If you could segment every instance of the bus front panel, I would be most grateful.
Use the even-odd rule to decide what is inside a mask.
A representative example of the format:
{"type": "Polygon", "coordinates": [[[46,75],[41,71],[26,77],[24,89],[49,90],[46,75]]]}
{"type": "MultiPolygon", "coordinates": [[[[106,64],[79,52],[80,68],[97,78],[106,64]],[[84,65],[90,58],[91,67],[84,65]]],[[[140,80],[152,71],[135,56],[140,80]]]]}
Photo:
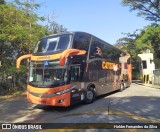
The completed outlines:
{"type": "Polygon", "coordinates": [[[53,88],[39,88],[33,87],[29,85],[28,84],[27,91],[27,97],[28,101],[34,104],[40,104],[54,106],[70,106],[70,85],[66,85],[53,88]]]}

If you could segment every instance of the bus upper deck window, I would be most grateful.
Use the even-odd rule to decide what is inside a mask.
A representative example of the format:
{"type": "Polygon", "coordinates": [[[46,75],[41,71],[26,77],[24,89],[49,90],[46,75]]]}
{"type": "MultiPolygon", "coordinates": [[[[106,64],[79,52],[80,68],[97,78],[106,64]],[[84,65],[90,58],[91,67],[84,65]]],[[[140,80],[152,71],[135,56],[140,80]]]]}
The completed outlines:
{"type": "Polygon", "coordinates": [[[59,40],[59,38],[50,38],[52,39],[48,39],[47,45],[49,46],[45,48],[47,48],[47,51],[54,51],[59,40]]]}
{"type": "Polygon", "coordinates": [[[62,50],[68,49],[70,46],[71,35],[67,34],[63,35],[51,36],[44,38],[43,38],[37,43],[34,53],[44,53],[57,51],[62,50]]]}
{"type": "Polygon", "coordinates": [[[69,44],[70,40],[70,36],[68,35],[65,35],[61,36],[57,47],[56,50],[58,50],[63,49],[61,50],[66,49],[70,46],[69,44]]]}
{"type": "Polygon", "coordinates": [[[102,49],[101,48],[97,46],[98,47],[92,47],[90,53],[90,58],[101,58],[102,56],[102,49]]]}

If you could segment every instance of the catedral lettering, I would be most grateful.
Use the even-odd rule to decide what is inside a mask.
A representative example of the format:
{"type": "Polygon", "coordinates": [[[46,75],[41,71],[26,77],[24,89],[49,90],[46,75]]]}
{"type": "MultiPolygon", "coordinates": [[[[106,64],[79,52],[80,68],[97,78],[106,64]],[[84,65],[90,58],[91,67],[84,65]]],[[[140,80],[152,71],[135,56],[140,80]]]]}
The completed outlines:
{"type": "Polygon", "coordinates": [[[114,68],[118,69],[119,67],[119,65],[115,63],[109,62],[107,62],[103,61],[102,64],[102,69],[114,69],[114,68]]]}
{"type": "Polygon", "coordinates": [[[52,35],[42,38],[40,40],[36,45],[34,50],[32,54],[24,55],[17,59],[17,68],[19,68],[20,64],[23,59],[29,59],[29,73],[27,89],[27,98],[29,102],[36,104],[41,104],[55,106],[69,106],[80,102],[91,103],[95,100],[96,96],[104,94],[117,90],[122,91],[131,84],[131,64],[129,60],[130,56],[122,51],[118,49],[104,41],[90,34],[83,32],[67,32],[69,33],[64,33],[52,35]],[[127,67],[124,67],[124,64],[127,65],[127,67]]]}
{"type": "Polygon", "coordinates": [[[43,56],[41,57],[37,57],[37,60],[46,60],[50,59],[50,56],[43,56]]]}

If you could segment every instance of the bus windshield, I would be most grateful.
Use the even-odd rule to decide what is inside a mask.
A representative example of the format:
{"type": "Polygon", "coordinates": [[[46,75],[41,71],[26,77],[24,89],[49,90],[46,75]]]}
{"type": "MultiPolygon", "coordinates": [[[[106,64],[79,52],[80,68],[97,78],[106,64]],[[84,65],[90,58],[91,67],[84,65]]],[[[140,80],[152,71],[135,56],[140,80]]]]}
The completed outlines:
{"type": "Polygon", "coordinates": [[[73,35],[65,34],[63,35],[51,36],[44,38],[41,39],[37,44],[35,48],[34,53],[48,53],[56,51],[64,50],[69,48],[70,44],[71,36],[73,35]]]}
{"type": "Polygon", "coordinates": [[[31,62],[30,64],[30,68],[29,81],[30,85],[38,87],[53,87],[63,85],[67,82],[67,70],[66,66],[59,66],[58,62],[60,61],[55,62],[53,61],[48,62],[50,61],[45,61],[43,62],[31,62]]]}

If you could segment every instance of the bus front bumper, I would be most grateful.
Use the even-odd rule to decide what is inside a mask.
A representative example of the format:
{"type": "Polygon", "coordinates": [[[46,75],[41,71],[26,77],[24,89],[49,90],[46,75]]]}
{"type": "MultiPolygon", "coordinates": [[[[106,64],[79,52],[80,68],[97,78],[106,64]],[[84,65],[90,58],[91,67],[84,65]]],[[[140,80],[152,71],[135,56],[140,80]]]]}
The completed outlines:
{"type": "Polygon", "coordinates": [[[53,106],[70,106],[70,92],[65,93],[61,95],[57,95],[52,97],[47,98],[43,98],[35,96],[28,92],[27,93],[27,98],[29,102],[35,104],[39,104],[53,106]]]}

